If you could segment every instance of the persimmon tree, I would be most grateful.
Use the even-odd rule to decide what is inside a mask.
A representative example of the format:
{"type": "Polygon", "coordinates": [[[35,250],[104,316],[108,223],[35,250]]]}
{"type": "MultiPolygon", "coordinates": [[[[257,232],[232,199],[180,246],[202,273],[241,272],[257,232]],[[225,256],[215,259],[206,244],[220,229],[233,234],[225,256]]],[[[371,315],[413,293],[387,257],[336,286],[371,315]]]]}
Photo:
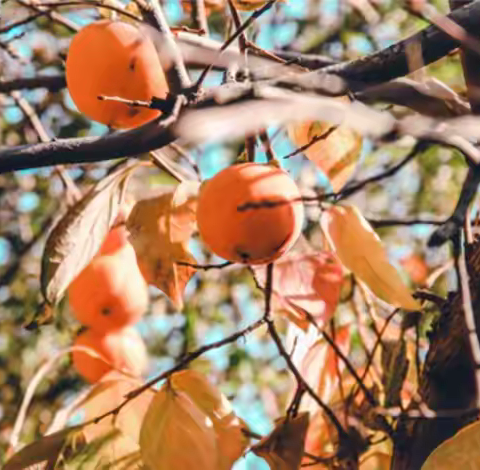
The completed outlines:
{"type": "Polygon", "coordinates": [[[480,256],[476,194],[480,178],[478,69],[480,4],[454,1],[449,5],[416,1],[399,5],[370,0],[339,2],[336,13],[317,0],[89,0],[57,1],[8,0],[1,3],[0,30],[0,188],[0,291],[2,300],[0,338],[0,461],[6,470],[29,468],[260,469],[447,469],[480,461],[478,445],[480,397],[480,341],[478,336],[480,256]]]}

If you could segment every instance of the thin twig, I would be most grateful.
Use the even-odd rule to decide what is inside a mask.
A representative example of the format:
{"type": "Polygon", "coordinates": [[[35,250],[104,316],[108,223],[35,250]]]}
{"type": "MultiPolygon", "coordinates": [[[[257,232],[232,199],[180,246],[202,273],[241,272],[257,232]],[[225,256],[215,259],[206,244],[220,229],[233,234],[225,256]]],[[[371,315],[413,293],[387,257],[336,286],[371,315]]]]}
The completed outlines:
{"type": "Polygon", "coordinates": [[[269,334],[273,340],[281,357],[286,361],[288,368],[292,373],[297,381],[320,407],[330,420],[336,429],[341,440],[348,440],[349,436],[336,416],[327,404],[323,402],[316,392],[312,388],[304,378],[293,362],[290,355],[287,352],[277,331],[271,315],[271,303],[273,279],[273,262],[267,266],[267,272],[264,292],[265,294],[265,308],[263,318],[267,325],[269,334]]]}
{"type": "MultiPolygon", "coordinates": [[[[22,95],[19,91],[12,91],[9,96],[11,96],[28,119],[41,142],[45,143],[51,141],[38,115],[30,104],[22,95]]],[[[72,204],[80,199],[82,195],[81,192],[70,175],[62,165],[57,165],[53,168],[62,182],[67,195],[67,200],[72,204]]]]}
{"type": "Polygon", "coordinates": [[[333,126],[328,129],[328,130],[321,134],[313,136],[310,141],[306,144],[300,147],[288,154],[283,157],[283,159],[288,159],[301,153],[308,149],[316,143],[322,140],[324,140],[337,129],[337,126],[333,126]]]}
{"type": "Polygon", "coordinates": [[[265,323],[265,319],[263,317],[243,329],[238,331],[223,339],[203,346],[194,351],[187,354],[173,367],[159,375],[148,381],[144,384],[126,395],[124,401],[114,408],[95,418],[93,422],[97,423],[110,415],[117,415],[125,405],[157,383],[167,378],[176,372],[182,369],[191,362],[207,352],[224,346],[230,344],[256,330],[265,323]]]}
{"type": "MultiPolygon", "coordinates": [[[[217,56],[218,57],[257,19],[264,13],[270,9],[276,2],[278,0],[269,0],[267,3],[257,10],[255,10],[249,18],[238,28],[236,30],[233,35],[228,38],[218,51],[217,56]]],[[[212,69],[214,65],[208,65],[204,70],[200,76],[195,84],[195,88],[199,89],[207,75],[212,69]]]]}

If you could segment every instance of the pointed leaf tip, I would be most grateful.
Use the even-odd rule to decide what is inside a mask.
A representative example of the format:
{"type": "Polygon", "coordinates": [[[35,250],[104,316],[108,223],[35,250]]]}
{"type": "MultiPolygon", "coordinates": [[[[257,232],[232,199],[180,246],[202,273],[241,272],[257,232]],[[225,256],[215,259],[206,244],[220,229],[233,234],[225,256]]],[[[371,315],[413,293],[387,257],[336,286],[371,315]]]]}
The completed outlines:
{"type": "Polygon", "coordinates": [[[386,252],[378,236],[368,222],[356,207],[351,205],[336,205],[323,212],[320,220],[321,226],[332,248],[342,263],[370,288],[372,292],[381,299],[394,306],[403,308],[407,310],[420,310],[421,306],[412,296],[409,289],[402,280],[396,269],[389,263],[386,252]]]}

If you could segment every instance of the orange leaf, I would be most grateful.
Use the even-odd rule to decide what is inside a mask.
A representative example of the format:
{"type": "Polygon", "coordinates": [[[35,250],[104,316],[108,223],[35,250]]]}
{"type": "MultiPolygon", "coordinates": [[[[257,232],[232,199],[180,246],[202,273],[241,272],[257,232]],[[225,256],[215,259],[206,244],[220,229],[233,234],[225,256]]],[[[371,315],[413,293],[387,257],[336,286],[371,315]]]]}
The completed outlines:
{"type": "Polygon", "coordinates": [[[127,221],[127,227],[130,232],[130,240],[135,250],[139,266],[147,282],[159,288],[171,299],[176,308],[180,309],[184,306],[182,296],[185,286],[195,271],[193,267],[177,264],[181,262],[195,264],[196,260],[188,251],[187,243],[196,226],[196,197],[193,193],[192,188],[195,184],[187,182],[179,185],[174,192],[164,194],[158,197],[137,202],[134,207],[127,221]]]}
{"type": "Polygon", "coordinates": [[[357,162],[360,156],[362,148],[362,138],[357,132],[343,125],[338,126],[335,130],[331,130],[335,127],[327,122],[309,122],[293,125],[289,129],[289,135],[292,140],[298,147],[302,147],[306,145],[316,137],[327,134],[325,138],[313,144],[304,151],[305,156],[319,167],[329,179],[333,189],[336,192],[340,190],[350,178],[355,170],[357,162]]]}
{"type": "Polygon", "coordinates": [[[299,470],[302,459],[306,434],[309,423],[309,413],[303,412],[294,418],[288,421],[283,417],[277,420],[275,428],[271,433],[251,448],[254,453],[264,459],[269,465],[271,470],[299,470]]]}
{"type": "Polygon", "coordinates": [[[396,269],[389,262],[385,250],[380,239],[368,222],[354,205],[336,205],[323,212],[321,218],[321,227],[333,249],[342,263],[360,279],[364,282],[375,295],[386,302],[396,307],[401,307],[408,310],[420,310],[420,305],[412,296],[409,290],[402,280],[396,269]]]}
{"type": "MultiPolygon", "coordinates": [[[[275,264],[273,279],[273,299],[274,309],[283,312],[296,324],[305,331],[308,327],[311,317],[320,329],[332,316],[339,300],[341,285],[343,280],[342,269],[333,256],[327,252],[320,252],[312,254],[288,254],[282,257],[275,264]]],[[[259,285],[265,286],[266,271],[264,266],[252,266],[259,285]]]]}

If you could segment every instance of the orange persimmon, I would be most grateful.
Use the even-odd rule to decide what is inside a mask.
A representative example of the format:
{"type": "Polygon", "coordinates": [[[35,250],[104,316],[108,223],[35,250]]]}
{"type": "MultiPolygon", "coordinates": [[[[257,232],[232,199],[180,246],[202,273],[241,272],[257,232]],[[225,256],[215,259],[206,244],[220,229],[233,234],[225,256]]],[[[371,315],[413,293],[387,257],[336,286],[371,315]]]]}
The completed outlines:
{"type": "Polygon", "coordinates": [[[243,163],[231,166],[221,171],[211,179],[204,182],[200,190],[197,209],[197,220],[200,236],[211,251],[226,260],[250,264],[261,264],[270,262],[288,251],[297,239],[302,229],[304,212],[299,189],[287,173],[278,167],[268,164],[243,163]]]}
{"type": "Polygon", "coordinates": [[[130,128],[139,126],[159,116],[159,111],[146,108],[134,107],[119,102],[98,100],[99,95],[119,97],[123,99],[149,101],[153,97],[164,98],[168,91],[168,86],[153,42],[133,25],[119,21],[101,20],[84,27],[75,35],[70,45],[66,62],[66,75],[67,87],[74,102],[80,111],[90,118],[116,128],[130,128]]]}
{"type": "Polygon", "coordinates": [[[122,328],[137,322],[147,309],[149,300],[148,287],[139,269],[134,249],[128,242],[125,227],[119,227],[110,231],[99,252],[71,283],[68,289],[69,304],[77,320],[86,326],[103,333],[122,328]]]}
{"type": "Polygon", "coordinates": [[[118,370],[133,376],[140,376],[145,372],[147,365],[148,359],[145,345],[139,333],[134,328],[128,327],[123,329],[105,334],[98,333],[90,329],[84,331],[79,334],[74,342],[74,346],[79,346],[91,349],[101,357],[96,357],[86,352],[79,350],[72,351],[72,361],[78,373],[88,382],[94,383],[100,380],[104,375],[113,370],[118,370]]]}

